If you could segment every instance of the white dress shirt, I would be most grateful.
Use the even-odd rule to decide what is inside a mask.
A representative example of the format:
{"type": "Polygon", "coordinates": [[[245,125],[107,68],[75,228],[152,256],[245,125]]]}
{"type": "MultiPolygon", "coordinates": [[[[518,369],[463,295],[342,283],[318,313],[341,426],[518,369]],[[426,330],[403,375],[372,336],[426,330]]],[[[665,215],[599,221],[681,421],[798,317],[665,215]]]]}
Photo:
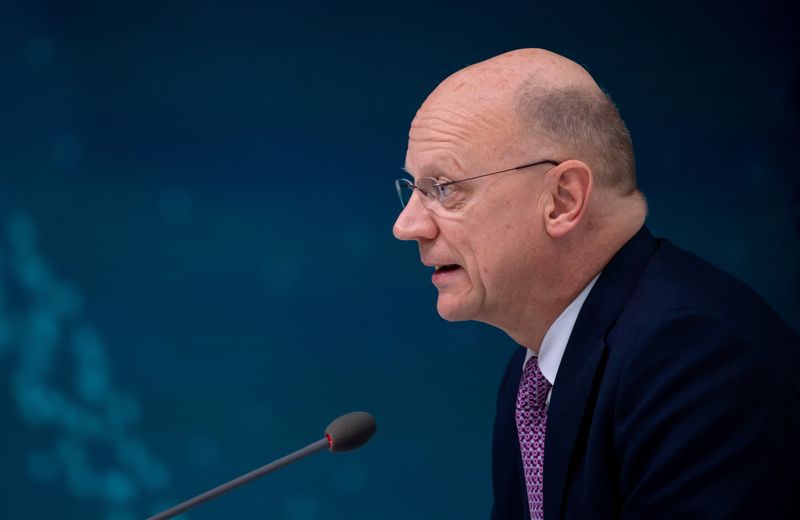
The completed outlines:
{"type": "MultiPolygon", "coordinates": [[[[555,385],[556,377],[562,358],[580,310],[588,295],[600,275],[598,273],[581,292],[563,311],[550,326],[542,341],[537,359],[541,372],[549,383],[553,386],[555,385]]],[[[533,350],[528,349],[523,365],[530,359],[537,356],[533,350]]],[[[552,392],[552,386],[545,401],[548,406],[552,392]]]]}

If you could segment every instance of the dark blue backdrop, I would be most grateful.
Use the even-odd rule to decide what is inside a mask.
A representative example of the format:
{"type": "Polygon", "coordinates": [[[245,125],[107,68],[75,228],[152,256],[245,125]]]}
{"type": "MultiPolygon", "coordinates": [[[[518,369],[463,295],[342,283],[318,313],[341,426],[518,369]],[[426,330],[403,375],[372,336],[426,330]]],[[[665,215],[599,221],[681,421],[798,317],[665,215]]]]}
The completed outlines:
{"type": "Polygon", "coordinates": [[[485,518],[490,505],[489,451],[495,387],[513,343],[501,333],[479,324],[446,324],[435,313],[435,291],[413,245],[394,241],[390,228],[399,208],[391,181],[400,174],[408,125],[419,104],[441,79],[468,64],[517,47],[546,47],[583,63],[617,102],[633,133],[641,187],[650,201],[650,228],[701,255],[753,285],[796,329],[800,328],[800,185],[795,160],[798,144],[798,20],[795,2],[693,2],[689,4],[489,2],[407,2],[400,4],[305,2],[300,4],[173,2],[33,2],[0,3],[0,461],[0,517],[126,520],[144,516],[319,438],[329,419],[352,409],[372,410],[379,422],[378,435],[364,450],[345,455],[321,454],[186,514],[190,519],[485,518]]]}

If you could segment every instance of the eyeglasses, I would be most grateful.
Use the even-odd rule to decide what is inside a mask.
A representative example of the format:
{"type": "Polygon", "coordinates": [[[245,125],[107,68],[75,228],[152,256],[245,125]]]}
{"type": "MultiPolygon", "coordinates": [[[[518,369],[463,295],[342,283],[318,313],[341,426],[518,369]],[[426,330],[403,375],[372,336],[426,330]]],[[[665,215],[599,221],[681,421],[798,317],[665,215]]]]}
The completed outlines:
{"type": "Polygon", "coordinates": [[[395,180],[395,185],[402,207],[406,207],[416,189],[423,195],[423,204],[429,209],[437,209],[454,210],[462,200],[455,185],[472,180],[502,173],[519,170],[545,164],[556,166],[561,163],[551,160],[543,160],[537,162],[467,178],[452,181],[438,182],[436,178],[428,177],[417,178],[416,182],[403,178],[395,180]]]}

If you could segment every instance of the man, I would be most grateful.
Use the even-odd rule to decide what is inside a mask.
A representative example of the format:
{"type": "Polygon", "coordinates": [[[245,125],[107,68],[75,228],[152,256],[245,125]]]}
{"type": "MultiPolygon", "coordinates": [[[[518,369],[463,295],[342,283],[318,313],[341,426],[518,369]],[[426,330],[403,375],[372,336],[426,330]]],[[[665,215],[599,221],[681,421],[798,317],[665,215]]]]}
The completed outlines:
{"type": "Polygon", "coordinates": [[[445,320],[478,320],[499,327],[521,346],[509,361],[498,394],[493,446],[494,518],[800,518],[800,340],[751,289],[694,256],[652,236],[644,225],[647,203],[636,187],[631,139],[615,107],[582,67],[545,50],[519,50],[473,65],[445,79],[425,101],[411,124],[405,168],[414,179],[396,181],[404,208],[393,227],[396,238],[417,241],[422,263],[435,269],[432,280],[438,291],[437,310],[445,320]]]}

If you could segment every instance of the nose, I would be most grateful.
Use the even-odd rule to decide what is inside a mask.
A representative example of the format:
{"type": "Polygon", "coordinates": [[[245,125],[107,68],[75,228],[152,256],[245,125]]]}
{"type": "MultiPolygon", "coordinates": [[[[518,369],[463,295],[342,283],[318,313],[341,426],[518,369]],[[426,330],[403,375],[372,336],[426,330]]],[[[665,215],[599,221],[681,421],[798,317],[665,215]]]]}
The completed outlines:
{"type": "Polygon", "coordinates": [[[414,193],[405,207],[397,218],[393,228],[393,233],[396,238],[400,240],[431,240],[437,236],[438,232],[438,227],[432,215],[423,205],[419,193],[414,193]]]}

